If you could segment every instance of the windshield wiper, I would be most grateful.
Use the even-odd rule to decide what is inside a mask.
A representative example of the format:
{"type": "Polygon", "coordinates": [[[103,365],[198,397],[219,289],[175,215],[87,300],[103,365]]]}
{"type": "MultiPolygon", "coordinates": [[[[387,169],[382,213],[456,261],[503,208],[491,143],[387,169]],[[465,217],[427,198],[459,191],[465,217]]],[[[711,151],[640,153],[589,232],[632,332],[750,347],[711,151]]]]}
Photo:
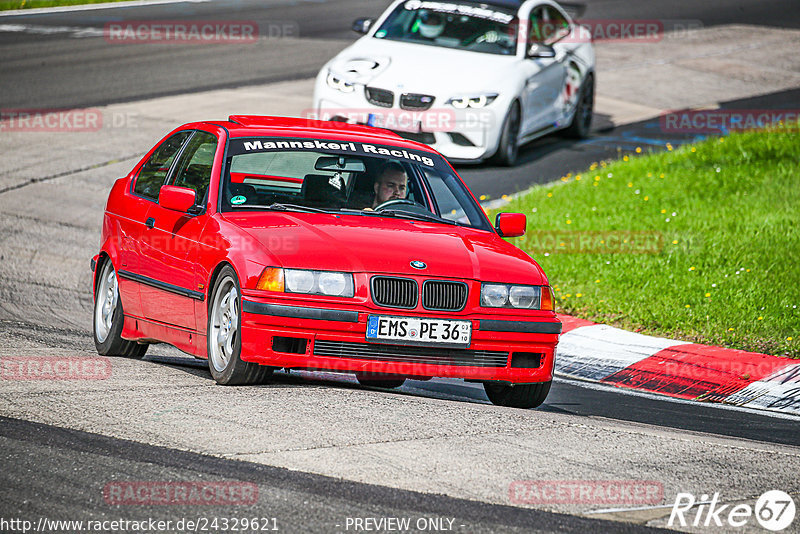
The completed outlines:
{"type": "Polygon", "coordinates": [[[294,204],[282,203],[273,203],[265,208],[269,210],[282,211],[289,211],[311,213],[330,213],[330,211],[323,209],[299,205],[294,204]]]}
{"type": "Polygon", "coordinates": [[[292,204],[277,203],[273,203],[267,206],[254,204],[247,204],[231,205],[231,209],[253,209],[275,211],[288,211],[306,213],[331,213],[330,211],[322,209],[292,204]]]}
{"type": "Polygon", "coordinates": [[[379,213],[372,210],[367,210],[351,208],[340,208],[337,212],[344,213],[350,215],[375,215],[379,213]]]}
{"type": "Polygon", "coordinates": [[[376,212],[378,214],[410,219],[428,222],[433,222],[459,226],[460,225],[457,221],[441,218],[433,214],[429,215],[425,214],[400,210],[387,210],[385,209],[380,211],[376,212]]]}

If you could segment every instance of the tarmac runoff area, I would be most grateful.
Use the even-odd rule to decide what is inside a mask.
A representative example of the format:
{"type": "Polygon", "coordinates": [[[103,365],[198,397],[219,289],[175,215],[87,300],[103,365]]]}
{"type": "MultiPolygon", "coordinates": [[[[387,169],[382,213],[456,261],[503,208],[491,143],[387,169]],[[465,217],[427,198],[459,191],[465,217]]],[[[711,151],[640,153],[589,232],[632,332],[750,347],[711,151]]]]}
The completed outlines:
{"type": "MultiPolygon", "coordinates": [[[[765,490],[777,488],[796,496],[800,490],[800,452],[794,447],[568,414],[498,408],[478,401],[466,402],[334,385],[285,380],[263,387],[224,388],[213,385],[203,362],[188,360],[173,350],[156,345],[143,362],[113,358],[100,365],[111,373],[103,379],[75,381],[7,380],[0,384],[0,415],[86,431],[134,441],[416,491],[664,526],[677,493],[720,493],[723,503],[753,503],[765,490]],[[632,479],[662,483],[664,497],[659,503],[625,511],[606,505],[571,503],[537,504],[511,493],[514,481],[547,480],[615,480],[632,479]]],[[[113,180],[127,173],[146,150],[176,125],[193,120],[220,119],[234,113],[294,115],[310,106],[311,80],[177,96],[98,108],[104,120],[100,132],[3,132],[0,142],[4,156],[0,162],[0,358],[41,356],[96,357],[90,335],[91,305],[89,259],[96,251],[105,201],[113,180]]],[[[695,32],[688,43],[598,43],[598,111],[617,125],[659,115],[663,110],[714,105],[718,102],[800,86],[796,51],[800,32],[729,25],[695,32]],[[756,40],[741,44],[741,34],[756,40]]],[[[754,524],[736,532],[762,531],[754,524]]]]}

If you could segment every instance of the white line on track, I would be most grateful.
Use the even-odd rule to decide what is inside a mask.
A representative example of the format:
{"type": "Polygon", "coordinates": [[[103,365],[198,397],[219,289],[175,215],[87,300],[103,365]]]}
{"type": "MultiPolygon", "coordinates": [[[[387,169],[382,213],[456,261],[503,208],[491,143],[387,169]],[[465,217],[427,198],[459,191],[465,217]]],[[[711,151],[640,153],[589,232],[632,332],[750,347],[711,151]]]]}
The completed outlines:
{"type": "Polygon", "coordinates": [[[0,17],[42,14],[92,10],[111,9],[180,3],[203,3],[211,1],[209,0],[131,0],[133,1],[114,2],[91,4],[86,4],[67,6],[13,10],[4,11],[0,12],[0,17]]]}
{"type": "Polygon", "coordinates": [[[88,27],[64,26],[31,25],[27,24],[0,24],[0,32],[15,33],[24,33],[44,35],[51,35],[67,33],[76,38],[95,37],[101,37],[105,34],[103,29],[88,27]]]}
{"type": "MultiPolygon", "coordinates": [[[[586,514],[601,514],[614,513],[638,511],[646,510],[669,509],[673,508],[674,504],[668,504],[664,505],[647,506],[628,508],[615,508],[595,510],[584,512],[586,514]]],[[[695,502],[693,506],[697,506],[705,504],[709,504],[713,501],[703,501],[701,502],[695,502]]]]}
{"type": "Polygon", "coordinates": [[[740,411],[755,415],[759,415],[794,421],[800,421],[800,416],[783,413],[769,410],[763,410],[721,403],[701,402],[693,400],[682,399],[630,388],[618,387],[569,377],[556,373],[557,381],[568,383],[580,387],[597,390],[613,392],[621,394],[644,397],[653,400],[687,404],[697,407],[702,405],[708,407],[726,410],[740,411]]]}

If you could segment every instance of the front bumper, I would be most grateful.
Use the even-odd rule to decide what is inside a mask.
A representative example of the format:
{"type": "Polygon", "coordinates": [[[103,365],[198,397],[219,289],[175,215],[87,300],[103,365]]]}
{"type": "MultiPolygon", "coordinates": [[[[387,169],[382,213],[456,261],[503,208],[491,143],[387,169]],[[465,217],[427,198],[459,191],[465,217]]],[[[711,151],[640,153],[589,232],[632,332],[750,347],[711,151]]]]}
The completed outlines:
{"type": "Polygon", "coordinates": [[[359,85],[353,93],[344,94],[328,87],[323,80],[318,80],[315,88],[313,116],[326,120],[343,120],[353,123],[374,125],[394,131],[402,137],[427,144],[452,161],[480,161],[493,155],[498,145],[505,113],[504,102],[501,98],[483,109],[456,109],[444,104],[444,98],[437,97],[431,109],[426,111],[405,110],[397,107],[397,103],[391,108],[373,106],[364,95],[364,88],[359,85]],[[371,114],[378,117],[378,123],[371,124],[368,118],[371,114]]]}
{"type": "Polygon", "coordinates": [[[297,304],[277,303],[245,296],[242,307],[242,360],[270,366],[287,368],[402,375],[412,377],[445,377],[517,383],[534,383],[552,380],[555,349],[562,324],[554,317],[527,317],[522,319],[518,316],[482,313],[464,314],[400,312],[396,310],[377,310],[359,306],[345,308],[317,307],[297,304]],[[366,342],[367,317],[372,314],[469,320],[473,323],[471,344],[465,350],[433,346],[408,346],[366,342]]]}

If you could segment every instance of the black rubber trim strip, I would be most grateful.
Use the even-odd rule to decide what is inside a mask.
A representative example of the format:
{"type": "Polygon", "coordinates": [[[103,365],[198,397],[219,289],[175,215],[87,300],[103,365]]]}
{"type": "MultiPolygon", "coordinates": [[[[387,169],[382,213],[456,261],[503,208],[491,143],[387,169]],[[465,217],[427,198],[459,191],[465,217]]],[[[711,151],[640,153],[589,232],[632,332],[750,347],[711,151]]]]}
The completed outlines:
{"type": "Polygon", "coordinates": [[[302,307],[261,303],[244,300],[242,308],[244,312],[265,315],[306,319],[312,319],[358,323],[358,311],[353,311],[302,307]]]}
{"type": "Polygon", "coordinates": [[[169,292],[197,300],[203,301],[205,296],[202,292],[195,291],[147,277],[126,271],[121,270],[117,273],[120,278],[134,281],[169,292]]]}
{"type": "Polygon", "coordinates": [[[511,332],[551,334],[560,334],[562,330],[562,324],[553,322],[510,321],[508,320],[493,320],[481,319],[479,322],[479,330],[484,331],[511,332]]]}

